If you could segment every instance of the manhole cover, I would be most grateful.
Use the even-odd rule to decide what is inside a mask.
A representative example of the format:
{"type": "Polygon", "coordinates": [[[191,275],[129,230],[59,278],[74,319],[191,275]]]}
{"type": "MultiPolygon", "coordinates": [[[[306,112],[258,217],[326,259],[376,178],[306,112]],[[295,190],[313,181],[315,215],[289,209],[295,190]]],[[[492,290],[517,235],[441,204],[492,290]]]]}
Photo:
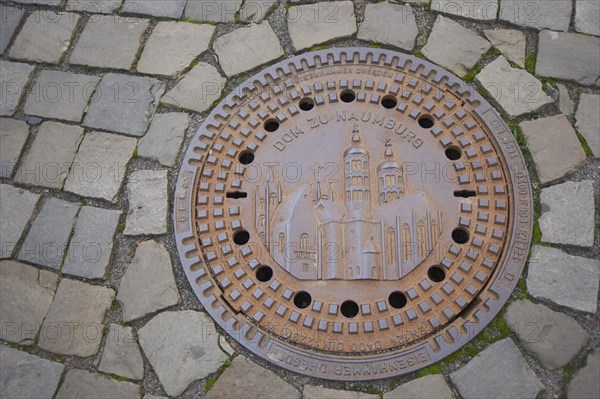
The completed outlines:
{"type": "Polygon", "coordinates": [[[526,259],[532,227],[532,199],[528,174],[515,139],[490,104],[456,77],[423,60],[391,51],[348,48],[309,53],[280,62],[250,79],[215,108],[193,138],[178,178],[175,202],[175,232],[182,263],[194,292],[217,323],[246,348],[280,366],[304,374],[335,380],[366,380],[404,374],[436,362],[467,343],[493,319],[514,289],[526,259]]]}

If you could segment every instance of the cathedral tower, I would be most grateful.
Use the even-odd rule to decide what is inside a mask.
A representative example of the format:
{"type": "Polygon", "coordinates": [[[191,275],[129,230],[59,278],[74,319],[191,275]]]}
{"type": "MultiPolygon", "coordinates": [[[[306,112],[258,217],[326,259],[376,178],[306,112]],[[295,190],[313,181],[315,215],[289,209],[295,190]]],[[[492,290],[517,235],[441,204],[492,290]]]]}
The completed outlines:
{"type": "Polygon", "coordinates": [[[344,153],[345,175],[344,185],[345,189],[345,201],[347,209],[350,212],[361,209],[370,210],[371,206],[370,178],[369,165],[370,156],[368,151],[361,143],[358,126],[354,125],[352,140],[352,144],[344,153]]]}
{"type": "Polygon", "coordinates": [[[384,154],[384,160],[379,164],[377,169],[378,183],[378,190],[379,204],[382,205],[388,202],[391,202],[404,196],[403,171],[402,165],[400,163],[393,159],[393,153],[390,139],[386,139],[384,154]]]}

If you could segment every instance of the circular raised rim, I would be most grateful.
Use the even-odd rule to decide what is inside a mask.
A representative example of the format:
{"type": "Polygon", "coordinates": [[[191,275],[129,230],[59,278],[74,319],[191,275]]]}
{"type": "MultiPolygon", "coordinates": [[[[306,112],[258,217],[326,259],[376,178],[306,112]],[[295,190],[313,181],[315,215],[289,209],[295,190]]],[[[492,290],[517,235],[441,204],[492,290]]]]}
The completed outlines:
{"type": "Polygon", "coordinates": [[[525,265],[530,245],[533,226],[533,196],[526,165],[515,138],[494,108],[469,85],[449,72],[417,57],[389,50],[366,48],[336,48],[302,54],[279,62],[266,68],[248,79],[216,106],[197,130],[188,147],[178,175],[175,191],[173,218],[176,242],[182,266],[194,292],[215,322],[244,347],[257,355],[291,371],[320,378],[335,380],[371,380],[392,377],[412,372],[436,362],[458,350],[478,334],[495,318],[510,296],[525,265]],[[312,352],[288,345],[284,341],[272,339],[254,324],[247,322],[241,323],[232,317],[225,301],[219,298],[216,285],[205,268],[204,260],[196,254],[192,203],[196,173],[200,173],[208,147],[200,139],[207,126],[219,127],[217,115],[226,115],[255,88],[255,82],[262,86],[267,84],[266,75],[279,80],[278,72],[288,71],[291,64],[303,69],[305,64],[310,69],[315,67],[315,60],[319,59],[324,63],[339,61],[342,53],[350,59],[357,56],[360,62],[368,63],[368,59],[389,64],[394,59],[399,70],[410,62],[410,73],[416,75],[420,69],[420,78],[431,83],[430,74],[435,70],[434,83],[438,83],[445,79],[445,89],[469,98],[472,103],[479,102],[472,112],[487,129],[490,138],[494,140],[506,166],[512,204],[515,208],[509,210],[511,230],[505,248],[504,262],[498,266],[479,296],[488,291],[493,295],[485,302],[480,304],[489,310],[479,309],[459,328],[452,322],[440,329],[433,337],[405,350],[360,356],[337,356],[312,352]],[[362,371],[357,375],[353,373],[357,368],[362,371]]]}

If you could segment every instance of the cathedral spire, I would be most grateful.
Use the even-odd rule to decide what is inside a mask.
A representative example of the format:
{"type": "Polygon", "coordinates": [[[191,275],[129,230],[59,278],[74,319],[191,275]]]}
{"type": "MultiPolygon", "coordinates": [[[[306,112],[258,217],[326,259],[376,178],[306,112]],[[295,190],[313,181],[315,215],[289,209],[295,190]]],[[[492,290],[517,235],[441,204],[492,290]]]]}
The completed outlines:
{"type": "Polygon", "coordinates": [[[352,140],[353,143],[360,143],[361,139],[360,138],[358,125],[356,124],[354,124],[352,140]]]}

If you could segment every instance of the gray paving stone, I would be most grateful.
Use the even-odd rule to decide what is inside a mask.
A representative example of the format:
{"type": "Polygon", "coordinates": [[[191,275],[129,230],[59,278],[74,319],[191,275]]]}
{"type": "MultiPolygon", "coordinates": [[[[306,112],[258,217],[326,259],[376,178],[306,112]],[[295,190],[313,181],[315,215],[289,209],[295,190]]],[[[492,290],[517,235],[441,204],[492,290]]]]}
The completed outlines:
{"type": "MultiPolygon", "coordinates": [[[[354,391],[345,391],[341,390],[324,388],[320,386],[306,385],[303,388],[302,399],[377,399],[380,397],[374,394],[370,394],[354,391]]],[[[236,384],[236,392],[242,392],[247,387],[243,386],[238,386],[241,384],[236,384]]],[[[211,396],[215,398],[219,397],[220,392],[216,392],[211,396]]],[[[262,390],[273,388],[269,386],[261,389],[262,390]]],[[[277,378],[276,382],[279,384],[278,378],[274,375],[273,377],[277,378]]],[[[293,392],[291,397],[298,394],[294,393],[293,392]]],[[[240,375],[241,379],[244,376],[240,375]]]]}
{"type": "Polygon", "coordinates": [[[190,71],[169,91],[161,98],[161,102],[165,104],[174,106],[197,112],[203,112],[211,108],[214,101],[220,98],[221,93],[225,85],[226,81],[212,65],[200,62],[190,71]]]}
{"type": "Polygon", "coordinates": [[[127,268],[119,287],[117,298],[122,307],[123,319],[125,323],[177,304],[180,300],[172,269],[170,254],[161,243],[151,240],[139,244],[134,258],[127,268]]]}
{"type": "Polygon", "coordinates": [[[600,2],[593,0],[575,0],[575,13],[574,26],[576,31],[593,35],[600,36],[600,2]]]}
{"type": "Polygon", "coordinates": [[[130,327],[124,327],[117,324],[111,324],[107,337],[101,360],[98,369],[101,372],[113,374],[136,380],[141,380],[144,375],[144,365],[142,356],[138,345],[133,334],[133,329],[130,327]]]}
{"type": "Polygon", "coordinates": [[[357,37],[362,40],[386,44],[406,50],[412,50],[414,46],[416,38],[419,32],[417,27],[415,15],[411,7],[402,5],[385,2],[374,4],[367,4],[364,19],[360,24],[357,37]]]}
{"type": "MultiPolygon", "coordinates": [[[[103,15],[96,16],[88,21],[76,44],[69,61],[72,64],[104,68],[122,69],[129,70],[134,62],[135,56],[140,46],[142,37],[149,24],[148,19],[134,18],[126,18],[114,16],[103,15]]],[[[106,94],[113,94],[109,90],[106,94]]],[[[125,97],[128,92],[122,93],[125,97]]]]}
{"type": "Polygon", "coordinates": [[[486,66],[475,78],[484,88],[499,104],[502,108],[510,117],[514,117],[529,113],[536,111],[545,106],[554,102],[552,98],[545,94],[542,88],[542,83],[526,71],[519,68],[513,68],[503,56],[499,56],[498,58],[486,66]]]}
{"type": "Polygon", "coordinates": [[[262,22],[264,18],[268,15],[270,11],[274,9],[278,2],[278,0],[245,0],[241,8],[239,13],[239,17],[241,22],[250,23],[258,23],[262,22]]]}
{"type": "Polygon", "coordinates": [[[0,335],[1,339],[23,345],[32,345],[52,302],[58,283],[58,274],[43,270],[12,260],[0,261],[0,324],[1,328],[0,335]]]}
{"type": "Polygon", "coordinates": [[[29,220],[40,197],[39,195],[20,188],[14,187],[7,184],[0,184],[0,257],[5,258],[10,257],[18,240],[20,239],[29,220]]]}
{"type": "Polygon", "coordinates": [[[192,381],[204,378],[217,370],[227,357],[218,347],[218,334],[215,329],[211,318],[199,312],[189,310],[178,312],[164,312],[156,316],[138,331],[139,342],[147,358],[156,372],[161,383],[169,396],[176,396],[182,393],[192,381]],[[186,363],[180,360],[186,358],[186,363]]]}
{"type": "Polygon", "coordinates": [[[550,29],[560,31],[567,31],[571,20],[572,4],[572,0],[504,0],[500,2],[500,8],[499,19],[523,27],[529,27],[537,29],[550,29]]]}
{"type": "Polygon", "coordinates": [[[174,18],[178,19],[182,17],[187,0],[152,1],[144,0],[125,0],[122,8],[121,13],[127,13],[149,15],[156,17],[174,18]]]}
{"type": "Polygon", "coordinates": [[[21,351],[0,345],[0,397],[5,398],[34,399],[51,399],[53,396],[59,383],[61,375],[64,369],[64,365],[21,351]]]}
{"type": "Polygon", "coordinates": [[[357,29],[353,3],[350,1],[335,1],[331,2],[321,2],[313,4],[293,6],[288,9],[288,29],[292,40],[293,46],[296,51],[304,50],[316,44],[324,43],[336,39],[350,36],[356,33],[357,29]]]}
{"type": "Polygon", "coordinates": [[[101,374],[93,373],[84,370],[72,369],[67,372],[64,380],[56,396],[56,399],[91,398],[98,399],[128,399],[141,398],[141,390],[140,386],[130,382],[122,381],[107,377],[101,374]]]}
{"type": "Polygon", "coordinates": [[[240,8],[243,0],[188,0],[185,10],[185,17],[196,21],[217,22],[223,23],[234,22],[236,14],[240,8]]]}
{"type": "Polygon", "coordinates": [[[68,175],[80,143],[83,137],[83,128],[52,121],[47,121],[40,125],[39,129],[29,150],[22,160],[20,166],[15,175],[15,180],[22,183],[39,186],[61,189],[68,175]]]}
{"type": "Polygon", "coordinates": [[[576,127],[578,131],[585,139],[592,152],[595,157],[600,157],[600,95],[596,94],[589,94],[583,93],[580,98],[576,116],[576,127]]]}
{"type": "Polygon", "coordinates": [[[590,85],[599,84],[598,80],[600,76],[600,64],[598,60],[600,57],[600,38],[581,34],[548,31],[544,30],[539,33],[539,41],[536,65],[536,74],[538,75],[568,80],[573,80],[584,85],[590,85]]]}
{"type": "Polygon", "coordinates": [[[502,29],[496,29],[494,30],[484,30],[484,34],[491,43],[496,48],[509,60],[524,68],[525,55],[526,49],[526,38],[524,33],[518,30],[502,29]]]}
{"type": "Polygon", "coordinates": [[[39,10],[30,14],[21,30],[10,49],[9,54],[12,58],[36,62],[41,62],[53,64],[59,63],[63,56],[70,46],[71,40],[80,18],[77,14],[69,13],[57,13],[46,10],[39,10]]]}
{"type": "Polygon", "coordinates": [[[96,208],[89,206],[84,206],[79,213],[73,236],[71,239],[69,247],[62,270],[63,273],[90,279],[104,278],[110,262],[113,248],[113,241],[118,224],[121,211],[96,208]]]}
{"type": "Polygon", "coordinates": [[[100,198],[110,201],[114,201],[125,176],[126,166],[134,151],[136,144],[136,139],[102,132],[90,132],[85,134],[64,187],[64,191],[69,191],[82,196],[100,198]]]}
{"type": "Polygon", "coordinates": [[[176,160],[184,138],[185,132],[189,126],[190,118],[186,113],[174,112],[170,113],[156,114],[145,136],[140,139],[138,143],[138,155],[141,157],[147,157],[158,161],[163,165],[171,167],[175,165],[176,160]]]}
{"type": "MultiPolygon", "coordinates": [[[[299,399],[303,396],[292,385],[286,382],[271,371],[264,368],[254,363],[245,357],[238,355],[219,378],[212,389],[207,393],[207,399],[220,399],[246,397],[272,399],[286,398],[287,399],[299,399]]],[[[339,391],[333,391],[339,393],[335,397],[340,399],[369,399],[377,395],[362,396],[358,396],[354,393],[339,391]]],[[[327,390],[314,387],[318,390],[321,389],[319,398],[325,399],[334,397],[335,396],[328,396],[327,390]]],[[[316,398],[316,396],[310,396],[311,387],[308,396],[305,388],[304,398],[316,398]]]]}
{"type": "Polygon", "coordinates": [[[549,300],[559,305],[568,307],[590,313],[596,313],[600,273],[600,261],[569,255],[557,249],[540,246],[532,246],[527,279],[527,290],[535,297],[549,300]]]}
{"type": "Polygon", "coordinates": [[[96,354],[101,344],[104,326],[103,319],[111,304],[114,297],[114,291],[108,288],[89,284],[74,280],[63,278],[60,282],[52,304],[43,324],[38,346],[42,349],[59,354],[86,357],[96,354]]]}
{"type": "Polygon", "coordinates": [[[154,395],[150,394],[145,394],[147,395],[144,395],[143,399],[168,399],[167,397],[154,395]]]}
{"type": "MultiPolygon", "coordinates": [[[[68,0],[66,7],[68,11],[75,11],[84,12],[92,14],[110,14],[117,10],[120,7],[122,0],[68,0]]],[[[148,1],[153,3],[156,1],[148,1]]]]}
{"type": "MultiPolygon", "coordinates": [[[[559,91],[559,108],[562,113],[568,116],[574,114],[574,103],[569,94],[567,87],[560,83],[556,85],[559,91]]],[[[600,112],[600,109],[596,111],[600,112]]]]}
{"type": "Polygon", "coordinates": [[[213,48],[217,55],[219,62],[225,73],[228,77],[253,69],[259,66],[277,59],[284,55],[283,49],[280,44],[278,39],[268,22],[264,22],[260,24],[253,24],[249,26],[239,28],[231,32],[217,38],[214,43],[213,48]]]}
{"type": "Polygon", "coordinates": [[[48,6],[60,6],[62,1],[63,0],[14,0],[15,3],[28,4],[36,4],[48,6]]]}
{"type": "Polygon", "coordinates": [[[84,120],[84,126],[117,132],[135,136],[142,136],[145,132],[151,118],[155,111],[158,100],[165,90],[165,83],[153,78],[109,73],[103,77],[92,100],[84,120]]]}
{"type": "Polygon", "coordinates": [[[574,130],[569,122],[564,115],[560,114],[555,116],[543,118],[531,121],[526,121],[519,124],[527,140],[527,144],[535,162],[540,179],[543,184],[560,178],[574,171],[584,164],[586,158],[583,150],[574,130]]]}
{"type": "Polygon", "coordinates": [[[486,21],[495,21],[496,19],[498,8],[498,2],[494,0],[473,1],[467,0],[432,0],[431,6],[431,10],[445,14],[454,15],[470,19],[486,21]]]}
{"type": "Polygon", "coordinates": [[[545,390],[544,386],[527,364],[520,351],[510,338],[506,338],[491,345],[477,355],[462,368],[450,374],[451,381],[456,385],[461,396],[466,399],[497,398],[499,393],[505,398],[536,398],[545,390]]]}
{"type": "Polygon", "coordinates": [[[576,372],[569,384],[567,390],[567,397],[570,399],[585,399],[596,398],[600,392],[600,380],[598,377],[600,374],[600,349],[595,349],[597,350],[588,356],[585,367],[576,372]]]}
{"type": "Polygon", "coordinates": [[[423,55],[428,59],[448,69],[461,77],[474,67],[483,54],[487,52],[491,46],[489,42],[470,30],[465,28],[456,22],[440,15],[436,20],[431,33],[426,44],[422,49],[423,55]],[[456,40],[459,36],[461,40],[456,40]]]}
{"type": "Polygon", "coordinates": [[[45,203],[33,223],[22,245],[18,258],[21,260],[57,269],[61,267],[63,256],[66,250],[75,219],[80,207],[80,203],[73,203],[54,198],[50,198],[45,203]]]}
{"type": "Polygon", "coordinates": [[[594,213],[595,215],[593,181],[588,180],[579,182],[567,182],[542,189],[541,196],[542,215],[539,219],[539,223],[542,234],[542,241],[557,244],[574,245],[584,247],[592,247],[594,242],[594,213]]]}
{"type": "Polygon", "coordinates": [[[75,122],[80,122],[83,116],[84,111],[96,86],[101,77],[48,70],[45,70],[39,73],[35,81],[29,91],[24,107],[25,114],[38,116],[48,118],[65,120],[75,122]]]}
{"type": "Polygon", "coordinates": [[[21,21],[25,11],[19,7],[15,7],[7,4],[3,4],[0,8],[0,54],[3,54],[12,39],[15,32],[21,21]]]}
{"type": "Polygon", "coordinates": [[[142,73],[168,76],[175,79],[184,69],[188,67],[195,58],[207,50],[215,30],[214,26],[206,24],[198,24],[183,22],[161,21],[156,26],[146,44],[136,69],[142,73]]]}
{"type": "Polygon", "coordinates": [[[441,374],[435,374],[416,379],[407,383],[401,385],[389,392],[384,394],[383,399],[453,399],[454,397],[452,391],[441,374]]]}
{"type": "Polygon", "coordinates": [[[128,178],[127,190],[129,206],[124,233],[126,235],[144,235],[163,234],[167,232],[168,194],[168,179],[166,170],[139,170],[131,174],[128,178]]]}
{"type": "Polygon", "coordinates": [[[29,127],[26,122],[9,118],[0,118],[0,140],[2,144],[0,147],[0,177],[5,177],[9,178],[12,174],[29,134],[29,127]]]}
{"type": "Polygon", "coordinates": [[[29,64],[0,60],[0,87],[2,87],[2,101],[0,101],[0,116],[8,116],[13,115],[16,110],[27,83],[33,71],[34,67],[29,64]]]}
{"type": "Polygon", "coordinates": [[[590,337],[573,318],[561,313],[556,312],[541,304],[535,304],[526,300],[519,300],[511,304],[506,312],[505,319],[510,329],[514,332],[525,349],[539,360],[546,369],[553,370],[564,367],[583,349],[590,337]]]}

